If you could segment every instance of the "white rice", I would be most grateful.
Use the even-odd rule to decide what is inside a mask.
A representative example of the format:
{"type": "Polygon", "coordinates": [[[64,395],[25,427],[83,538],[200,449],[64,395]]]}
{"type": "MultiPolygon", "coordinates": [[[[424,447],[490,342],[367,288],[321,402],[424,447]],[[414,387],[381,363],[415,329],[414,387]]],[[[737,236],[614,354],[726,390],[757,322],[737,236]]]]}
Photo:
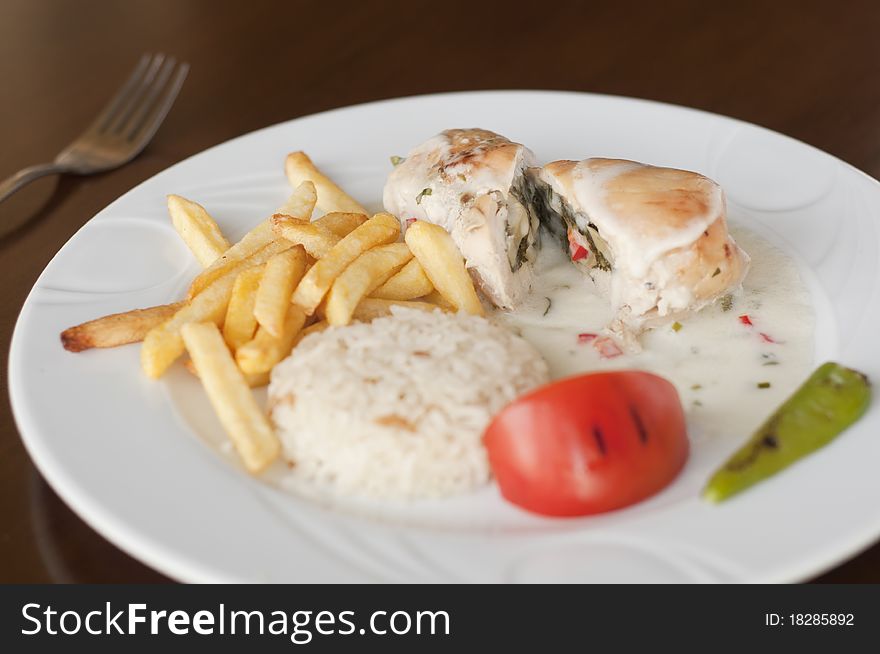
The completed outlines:
{"type": "Polygon", "coordinates": [[[495,413],[516,397],[548,380],[547,364],[528,342],[484,318],[394,307],[392,316],[325,330],[304,338],[291,356],[273,369],[269,391],[271,414],[294,476],[328,487],[339,494],[389,498],[440,497],[469,491],[488,481],[491,475],[481,435],[495,413]]]}

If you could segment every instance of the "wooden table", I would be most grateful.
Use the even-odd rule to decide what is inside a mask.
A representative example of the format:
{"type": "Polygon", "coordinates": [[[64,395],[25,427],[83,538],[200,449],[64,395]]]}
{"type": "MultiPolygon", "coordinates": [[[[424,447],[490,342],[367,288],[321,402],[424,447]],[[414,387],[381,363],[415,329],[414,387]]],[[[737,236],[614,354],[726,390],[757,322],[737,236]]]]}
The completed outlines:
{"type": "MultiPolygon", "coordinates": [[[[0,342],[6,352],[19,307],[47,261],[84,222],[128,189],[179,160],[245,132],[329,108],[390,97],[444,91],[496,88],[568,89],[635,96],[696,107],[750,121],[790,135],[836,155],[876,177],[880,176],[880,38],[880,2],[755,2],[719,3],[667,0],[635,9],[628,3],[543,3],[526,13],[512,3],[491,8],[475,3],[402,3],[394,10],[385,2],[145,2],[0,0],[0,83],[0,177],[51,157],[86,125],[144,51],[166,51],[190,62],[193,69],[173,110],[150,147],[130,165],[101,176],[42,181],[0,207],[0,342]]],[[[116,549],[77,518],[43,481],[24,450],[9,410],[4,356],[0,416],[0,582],[152,582],[166,579],[116,549]]],[[[880,582],[880,546],[876,546],[818,579],[827,582],[880,582]]]]}

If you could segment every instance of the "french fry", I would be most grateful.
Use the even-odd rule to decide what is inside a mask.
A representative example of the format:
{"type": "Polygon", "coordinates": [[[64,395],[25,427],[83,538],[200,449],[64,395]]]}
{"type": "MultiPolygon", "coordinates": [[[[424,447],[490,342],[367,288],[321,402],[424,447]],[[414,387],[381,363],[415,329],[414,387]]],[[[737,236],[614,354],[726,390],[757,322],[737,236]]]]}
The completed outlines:
{"type": "Polygon", "coordinates": [[[275,214],[281,214],[309,222],[312,214],[315,207],[317,198],[316,189],[314,185],[311,181],[307,180],[296,186],[294,193],[289,197],[287,201],[276,210],[275,214]]]}
{"type": "MultiPolygon", "coordinates": [[[[242,373],[243,377],[250,388],[257,388],[269,385],[271,373],[267,372],[253,375],[242,373]]],[[[185,369],[197,378],[200,377],[192,359],[186,359],[184,362],[185,369]]]]}
{"type": "Polygon", "coordinates": [[[367,214],[365,209],[318,169],[304,152],[294,152],[287,156],[285,164],[285,172],[292,187],[296,187],[304,181],[311,181],[317,189],[317,205],[320,210],[326,213],[339,211],[343,212],[367,214]]]}
{"type": "Polygon", "coordinates": [[[310,223],[304,220],[292,217],[279,213],[272,217],[273,229],[278,236],[304,246],[308,254],[315,259],[321,258],[343,237],[367,221],[368,217],[364,214],[337,212],[331,212],[310,223]]]}
{"type": "Polygon", "coordinates": [[[260,326],[277,339],[281,336],[286,315],[291,302],[291,297],[293,290],[303,277],[306,269],[306,251],[300,244],[272,257],[266,264],[254,301],[253,314],[260,326]]]}
{"type": "MultiPolygon", "coordinates": [[[[198,275],[192,283],[188,293],[188,298],[194,297],[213,281],[223,275],[239,262],[263,248],[277,238],[273,230],[272,219],[269,218],[260,223],[249,232],[237,243],[230,248],[208,268],[198,275]]],[[[309,209],[309,202],[313,202],[315,195],[313,186],[309,184],[300,184],[288,200],[281,208],[298,211],[310,217],[312,209],[309,209]]]]}
{"type": "Polygon", "coordinates": [[[412,308],[430,312],[433,311],[442,310],[437,305],[429,303],[417,301],[405,301],[387,300],[367,297],[363,299],[356,308],[353,315],[354,320],[367,322],[379,317],[391,315],[391,308],[395,306],[399,306],[412,308]]]}
{"type": "Polygon", "coordinates": [[[324,215],[314,221],[313,224],[328,230],[341,238],[345,236],[368,220],[368,215],[359,213],[332,212],[324,215]]]}
{"type": "Polygon", "coordinates": [[[409,225],[405,235],[405,241],[422,267],[435,289],[457,309],[474,315],[483,315],[484,311],[475,289],[471,278],[465,267],[464,259],[451,237],[441,226],[419,220],[409,225]]]}
{"type": "Polygon", "coordinates": [[[328,323],[335,326],[349,324],[359,302],[400,270],[413,256],[405,243],[391,243],[370,249],[362,254],[344,270],[334,282],[327,296],[326,318],[328,323]]]}
{"type": "Polygon", "coordinates": [[[223,336],[228,346],[234,350],[252,339],[257,328],[257,321],[254,315],[255,298],[265,266],[254,266],[241,271],[236,278],[228,305],[223,327],[223,336]]]}
{"type": "Polygon", "coordinates": [[[72,352],[79,352],[92,348],[108,348],[141,341],[151,329],[171,318],[183,306],[182,302],[108,315],[67,329],[61,333],[61,341],[64,348],[72,352]]]}
{"type": "Polygon", "coordinates": [[[302,308],[289,303],[281,336],[277,338],[268,333],[263,327],[258,328],[256,334],[252,340],[242,346],[236,351],[235,358],[238,365],[242,372],[246,374],[258,374],[268,372],[279,362],[290,354],[297,335],[305,324],[306,316],[302,308]]]}
{"type": "Polygon", "coordinates": [[[313,313],[336,279],[355,259],[370,248],[396,241],[400,232],[400,225],[398,219],[387,213],[379,213],[374,216],[343,238],[309,269],[295,290],[292,301],[302,307],[309,316],[313,313]]]}
{"type": "Polygon", "coordinates": [[[190,286],[187,298],[191,299],[195,297],[214,281],[225,274],[242,260],[260,250],[276,239],[270,219],[266,219],[250,231],[238,242],[232,246],[218,259],[206,269],[196,276],[190,286]]]}
{"type": "Polygon", "coordinates": [[[319,259],[325,256],[342,238],[316,222],[310,223],[281,214],[276,214],[271,219],[273,229],[278,237],[303,246],[310,256],[319,259]]]}
{"type": "Polygon", "coordinates": [[[145,337],[141,351],[141,359],[142,367],[147,376],[154,379],[160,377],[167,369],[185,350],[180,330],[183,325],[192,322],[212,322],[220,324],[224,318],[235,280],[239,273],[247,267],[261,265],[283,250],[293,247],[291,243],[280,240],[270,243],[260,250],[238,263],[210,284],[200,293],[188,302],[167,321],[152,329],[145,337]]]}
{"type": "Polygon", "coordinates": [[[141,361],[142,367],[147,376],[154,379],[159,378],[178,357],[183,354],[185,348],[180,331],[183,325],[192,322],[212,322],[219,324],[223,320],[235,280],[234,276],[228,274],[214,282],[201,293],[183,307],[169,320],[151,330],[144,339],[141,351],[141,361]]]}
{"type": "Polygon", "coordinates": [[[297,335],[294,342],[294,348],[307,336],[313,333],[321,332],[330,327],[329,323],[324,320],[321,320],[310,325],[302,329],[297,335]]]}
{"type": "Polygon", "coordinates": [[[202,206],[178,195],[167,195],[167,206],[174,228],[204,269],[208,267],[228,250],[230,245],[217,224],[202,206]]]}
{"type": "Polygon", "coordinates": [[[312,317],[318,321],[322,321],[326,322],[326,295],[323,300],[319,303],[314,312],[312,317]]]}
{"type": "Polygon", "coordinates": [[[434,287],[428,278],[422,266],[417,259],[413,258],[397,273],[386,282],[372,292],[370,296],[376,298],[394,300],[410,300],[422,297],[434,291],[434,287]]]}
{"type": "Polygon", "coordinates": [[[250,388],[259,388],[267,386],[271,380],[271,371],[266,371],[268,372],[254,374],[242,373],[246,382],[250,388]]]}
{"type": "Polygon", "coordinates": [[[456,308],[435,289],[426,295],[417,299],[422,302],[426,302],[437,306],[447,312],[455,312],[456,308]]]}
{"type": "Polygon", "coordinates": [[[241,372],[236,366],[216,325],[209,323],[188,323],[181,328],[182,337],[210,401],[219,419],[249,472],[255,474],[261,472],[279,456],[281,449],[280,443],[267,418],[258,404],[241,372]]]}

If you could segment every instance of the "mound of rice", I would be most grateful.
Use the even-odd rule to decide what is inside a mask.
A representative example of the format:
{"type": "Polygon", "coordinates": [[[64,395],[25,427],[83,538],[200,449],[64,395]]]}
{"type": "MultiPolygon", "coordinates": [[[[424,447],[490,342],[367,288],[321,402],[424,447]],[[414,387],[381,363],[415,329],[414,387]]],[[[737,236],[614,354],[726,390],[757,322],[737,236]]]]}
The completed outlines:
{"type": "Polygon", "coordinates": [[[494,414],[516,397],[548,380],[547,365],[528,342],[484,318],[394,307],[394,315],[308,335],[296,348],[294,354],[273,369],[269,391],[270,412],[294,475],[326,486],[340,494],[390,498],[440,497],[469,491],[490,480],[490,468],[480,436],[494,414]]]}

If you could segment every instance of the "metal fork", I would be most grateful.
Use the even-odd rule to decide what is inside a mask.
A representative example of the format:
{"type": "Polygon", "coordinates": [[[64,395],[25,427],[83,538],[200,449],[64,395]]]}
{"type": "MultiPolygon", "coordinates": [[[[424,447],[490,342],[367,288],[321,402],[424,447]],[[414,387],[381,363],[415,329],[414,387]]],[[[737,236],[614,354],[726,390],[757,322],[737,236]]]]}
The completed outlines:
{"type": "Polygon", "coordinates": [[[144,54],[128,79],[88,128],[59,154],[52,163],[32,166],[19,171],[0,184],[0,202],[31,181],[46,175],[67,173],[87,175],[114,169],[128,162],[140,153],[152,138],[173,104],[189,70],[187,62],[178,64],[174,58],[159,54],[152,55],[144,54]]]}

